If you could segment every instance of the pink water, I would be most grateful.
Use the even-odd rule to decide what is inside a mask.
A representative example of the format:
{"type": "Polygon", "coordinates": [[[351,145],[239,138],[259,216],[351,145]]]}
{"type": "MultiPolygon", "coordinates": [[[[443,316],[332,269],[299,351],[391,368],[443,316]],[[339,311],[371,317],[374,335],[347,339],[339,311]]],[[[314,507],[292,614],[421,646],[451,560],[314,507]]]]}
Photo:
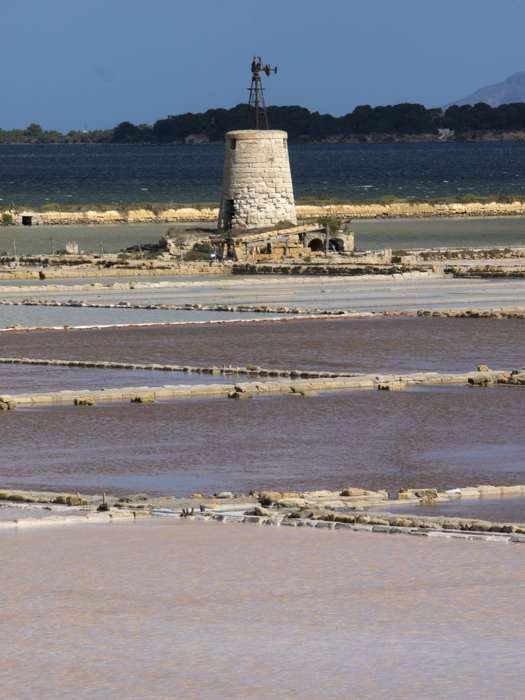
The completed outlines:
{"type": "Polygon", "coordinates": [[[239,699],[288,698],[302,700],[357,698],[400,700],[511,700],[523,697],[525,635],[520,610],[525,609],[525,559],[520,545],[456,541],[436,541],[412,537],[257,526],[180,522],[78,527],[73,530],[3,532],[0,536],[3,563],[0,572],[2,648],[0,663],[2,700],[68,700],[72,697],[163,700],[168,698],[239,699]]]}

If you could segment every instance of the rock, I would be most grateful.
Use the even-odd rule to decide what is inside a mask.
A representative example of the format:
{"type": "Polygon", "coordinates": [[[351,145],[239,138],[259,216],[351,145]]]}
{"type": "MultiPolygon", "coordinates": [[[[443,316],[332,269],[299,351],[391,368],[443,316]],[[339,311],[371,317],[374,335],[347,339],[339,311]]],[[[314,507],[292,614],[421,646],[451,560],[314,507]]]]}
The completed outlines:
{"type": "Polygon", "coordinates": [[[481,496],[500,496],[501,492],[500,487],[498,487],[487,485],[480,485],[477,487],[481,496]]]}
{"type": "Polygon", "coordinates": [[[280,500],[282,496],[280,492],[270,491],[264,491],[259,493],[259,501],[262,506],[272,505],[271,504],[280,500]]]}
{"type": "Polygon", "coordinates": [[[404,391],[406,387],[405,383],[401,382],[390,382],[378,384],[378,390],[395,391],[404,391]]]}
{"type": "Polygon", "coordinates": [[[332,510],[343,509],[347,507],[348,507],[346,503],[340,500],[335,500],[337,501],[333,501],[323,502],[320,506],[326,508],[324,509],[332,510]]]}
{"type": "Polygon", "coordinates": [[[34,500],[24,495],[20,494],[11,494],[5,499],[7,500],[15,502],[34,502],[34,500]]]}
{"type": "Polygon", "coordinates": [[[489,366],[484,365],[480,365],[477,367],[477,371],[482,372],[486,372],[490,371],[488,367],[489,366]]]}
{"type": "Polygon", "coordinates": [[[488,532],[492,526],[492,523],[490,523],[485,520],[473,520],[470,524],[470,530],[474,530],[476,532],[488,532]]]}
{"type": "Polygon", "coordinates": [[[309,492],[305,492],[303,495],[304,498],[318,499],[323,498],[332,498],[334,494],[330,491],[326,490],[321,490],[319,491],[309,492]]]}
{"type": "MultiPolygon", "coordinates": [[[[335,521],[341,523],[343,523],[352,524],[356,522],[356,516],[352,515],[338,514],[334,516],[333,516],[335,521]]],[[[323,516],[324,518],[328,516],[323,516]]],[[[314,519],[313,517],[312,515],[312,519],[314,519]]]]}
{"type": "Polygon", "coordinates": [[[151,497],[144,493],[135,494],[124,496],[119,499],[119,503],[130,503],[150,501],[151,497]]]}
{"type": "Polygon", "coordinates": [[[344,488],[340,493],[340,495],[344,497],[359,496],[364,495],[365,491],[363,489],[353,488],[344,488]]]}
{"type": "Polygon", "coordinates": [[[405,518],[401,517],[397,517],[392,520],[390,524],[393,527],[411,527],[412,525],[412,519],[405,518]]]}
{"type": "Polygon", "coordinates": [[[467,488],[463,488],[459,490],[459,494],[461,498],[478,498],[480,495],[478,488],[468,487],[467,488]]]}
{"type": "Polygon", "coordinates": [[[357,518],[357,522],[361,524],[366,524],[370,523],[371,519],[371,517],[367,514],[360,514],[357,518]]]}
{"type": "Polygon", "coordinates": [[[270,511],[258,504],[254,506],[253,513],[254,515],[263,516],[268,516],[270,515],[270,511]]]}
{"type": "Polygon", "coordinates": [[[151,392],[152,393],[148,393],[137,395],[131,398],[131,403],[138,403],[142,404],[147,403],[154,403],[156,402],[154,394],[151,392]]]}
{"type": "Polygon", "coordinates": [[[277,501],[277,506],[283,508],[291,508],[302,507],[306,505],[306,501],[300,498],[282,498],[277,501]]]}
{"type": "Polygon", "coordinates": [[[446,521],[442,524],[443,529],[452,530],[460,530],[461,528],[460,523],[457,521],[446,521]]]}
{"type": "Polygon", "coordinates": [[[215,495],[216,498],[227,499],[233,499],[233,494],[230,492],[224,491],[226,492],[223,492],[216,494],[215,495]]]}
{"type": "Polygon", "coordinates": [[[369,521],[369,524],[374,525],[378,525],[387,526],[390,524],[389,521],[384,519],[375,517],[371,517],[369,521]]]}
{"type": "Polygon", "coordinates": [[[420,500],[421,505],[434,505],[434,498],[429,496],[425,496],[420,500]]]}
{"type": "Polygon", "coordinates": [[[89,505],[89,501],[81,497],[78,493],[77,496],[69,495],[65,498],[65,502],[67,506],[84,506],[89,505]]]}
{"type": "Polygon", "coordinates": [[[74,405],[79,406],[95,406],[96,404],[94,398],[88,397],[84,398],[75,398],[74,401],[74,405]]]}
{"type": "Polygon", "coordinates": [[[523,495],[523,491],[520,486],[501,486],[500,489],[502,495],[523,495]]]}
{"type": "Polygon", "coordinates": [[[468,383],[473,386],[479,387],[483,387],[492,386],[494,382],[490,376],[484,375],[480,375],[482,376],[470,377],[468,379],[468,383]]]}
{"type": "Polygon", "coordinates": [[[421,490],[416,490],[414,491],[414,495],[419,498],[421,498],[428,497],[433,499],[438,497],[438,493],[437,489],[423,489],[421,490]]]}
{"type": "Polygon", "coordinates": [[[403,500],[413,498],[413,493],[412,491],[404,490],[400,490],[398,494],[398,500],[403,500]]]}
{"type": "Polygon", "coordinates": [[[253,398],[253,394],[250,392],[243,392],[236,391],[228,393],[228,397],[230,399],[249,399],[253,398]]]}

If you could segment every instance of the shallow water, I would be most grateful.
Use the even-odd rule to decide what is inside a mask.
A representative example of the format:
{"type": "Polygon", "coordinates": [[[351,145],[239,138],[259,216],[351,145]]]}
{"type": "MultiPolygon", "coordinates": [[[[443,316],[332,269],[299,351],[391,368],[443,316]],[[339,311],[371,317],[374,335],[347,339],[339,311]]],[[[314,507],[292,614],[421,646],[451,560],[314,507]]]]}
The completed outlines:
{"type": "MultiPolygon", "coordinates": [[[[229,324],[209,326],[186,326],[165,328],[115,329],[92,331],[14,333],[0,334],[0,351],[2,356],[54,359],[115,361],[145,363],[186,364],[206,366],[228,364],[235,366],[255,365],[285,369],[365,372],[410,372],[419,371],[462,372],[475,370],[478,364],[487,364],[493,369],[520,368],[525,366],[523,340],[525,328],[523,320],[435,318],[397,318],[392,319],[358,320],[296,321],[288,323],[229,324]]],[[[223,314],[222,319],[229,319],[234,314],[223,314]]],[[[121,312],[124,323],[128,312],[121,312]]]]}
{"type": "Polygon", "coordinates": [[[225,399],[180,399],[143,405],[123,403],[103,404],[88,408],[65,405],[25,408],[1,414],[3,445],[0,466],[0,485],[4,488],[19,488],[116,493],[145,492],[150,494],[188,495],[198,490],[204,494],[227,490],[237,493],[248,493],[250,489],[303,490],[326,488],[333,490],[351,486],[373,489],[430,487],[446,489],[484,483],[501,485],[525,483],[525,439],[522,428],[525,417],[524,391],[517,386],[482,390],[463,386],[398,392],[359,391],[325,394],[305,399],[277,396],[238,402],[225,399]]]}
{"type": "Polygon", "coordinates": [[[2,651],[2,697],[6,700],[67,700],[75,687],[94,700],[144,698],[160,700],[181,695],[209,699],[284,698],[311,700],[353,697],[399,700],[484,700],[521,698],[524,671],[522,619],[517,612],[525,605],[524,562],[520,546],[357,533],[183,522],[176,521],[0,533],[4,564],[0,570],[3,623],[7,631],[2,651]]]}
{"type": "MultiPolygon", "coordinates": [[[[107,308],[35,306],[10,306],[0,305],[0,328],[7,328],[14,324],[19,324],[25,327],[36,327],[53,328],[67,326],[88,326],[108,325],[182,323],[203,323],[209,321],[230,321],[235,319],[245,321],[260,315],[235,312],[228,313],[201,311],[156,310],[107,308]]],[[[281,318],[283,314],[271,314],[271,318],[281,318]]],[[[111,299],[111,303],[115,303],[116,299],[111,299]]],[[[81,292],[78,296],[82,297],[81,292]]]]}
{"type": "Polygon", "coordinates": [[[377,250],[385,248],[395,249],[476,247],[491,248],[498,246],[525,246],[525,218],[519,217],[508,218],[466,219],[427,219],[405,220],[353,220],[351,227],[355,234],[355,246],[362,250],[377,250]]]}
{"type": "MultiPolygon", "coordinates": [[[[246,375],[217,375],[164,371],[107,369],[0,364],[0,393],[11,393],[15,394],[51,391],[112,388],[175,385],[192,385],[226,383],[230,384],[246,379],[246,375]]],[[[261,381],[269,379],[262,377],[261,381]]]]}
{"type": "Polygon", "coordinates": [[[3,504],[0,507],[0,520],[8,520],[10,521],[22,518],[35,517],[45,517],[51,515],[57,515],[61,516],[68,515],[80,515],[79,510],[73,510],[53,508],[52,510],[36,507],[25,508],[17,506],[7,506],[3,504]]]}
{"type": "MultiPolygon", "coordinates": [[[[139,224],[64,226],[37,226],[0,229],[0,251],[13,255],[14,251],[13,241],[15,241],[17,255],[34,254],[49,255],[66,247],[67,243],[73,241],[77,243],[79,252],[83,251],[87,254],[115,253],[130,245],[157,243],[166,233],[171,224],[163,223],[161,224],[139,224]]],[[[191,228],[198,224],[187,223],[186,227],[191,228]]]]}
{"type": "MultiPolygon", "coordinates": [[[[484,247],[525,245],[525,219],[521,217],[502,218],[492,217],[485,219],[427,219],[405,220],[354,220],[351,227],[355,234],[356,248],[363,250],[446,247],[484,247]]],[[[14,254],[13,238],[16,244],[17,254],[47,254],[65,247],[68,242],[77,241],[80,251],[100,253],[100,244],[106,253],[119,251],[125,247],[138,244],[157,243],[172,224],[123,224],[98,226],[46,226],[0,229],[0,251],[14,254]]],[[[214,224],[190,223],[185,225],[175,224],[179,228],[189,228],[197,226],[213,228],[214,224]]]]}
{"type": "Polygon", "coordinates": [[[408,513],[432,517],[441,515],[453,518],[480,518],[492,521],[503,520],[510,522],[525,523],[525,496],[503,496],[496,498],[462,498],[447,504],[437,504],[429,506],[414,505],[406,506],[396,506],[394,510],[392,507],[389,511],[398,514],[408,513]]]}

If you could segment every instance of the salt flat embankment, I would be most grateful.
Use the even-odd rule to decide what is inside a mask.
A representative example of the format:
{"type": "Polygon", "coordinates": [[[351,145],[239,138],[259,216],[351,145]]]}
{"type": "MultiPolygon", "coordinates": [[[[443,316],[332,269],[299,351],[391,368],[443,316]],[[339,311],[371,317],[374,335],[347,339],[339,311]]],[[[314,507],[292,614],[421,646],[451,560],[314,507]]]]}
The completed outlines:
{"type": "MultiPolygon", "coordinates": [[[[359,219],[410,218],[449,218],[525,216],[525,202],[517,200],[513,202],[487,202],[435,203],[411,203],[407,202],[352,204],[336,204],[318,205],[296,204],[297,219],[308,220],[326,216],[359,219]]],[[[72,225],[93,224],[154,223],[217,221],[220,208],[212,206],[198,206],[189,204],[157,210],[142,208],[127,208],[102,211],[94,209],[83,211],[52,211],[40,212],[29,209],[12,212],[15,225],[23,225],[22,217],[32,216],[32,225],[72,225]]]]}

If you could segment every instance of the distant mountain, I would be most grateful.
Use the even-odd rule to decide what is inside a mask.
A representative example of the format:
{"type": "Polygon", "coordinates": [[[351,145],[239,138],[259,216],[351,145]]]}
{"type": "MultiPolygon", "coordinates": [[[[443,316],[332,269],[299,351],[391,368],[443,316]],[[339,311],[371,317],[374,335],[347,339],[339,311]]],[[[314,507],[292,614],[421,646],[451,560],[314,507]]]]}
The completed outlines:
{"type": "Polygon", "coordinates": [[[483,87],[468,97],[460,99],[443,106],[444,110],[453,105],[461,106],[466,105],[475,105],[476,103],[483,102],[495,108],[503,104],[508,104],[521,102],[525,102],[525,71],[521,71],[510,76],[504,81],[494,85],[483,87]]]}

